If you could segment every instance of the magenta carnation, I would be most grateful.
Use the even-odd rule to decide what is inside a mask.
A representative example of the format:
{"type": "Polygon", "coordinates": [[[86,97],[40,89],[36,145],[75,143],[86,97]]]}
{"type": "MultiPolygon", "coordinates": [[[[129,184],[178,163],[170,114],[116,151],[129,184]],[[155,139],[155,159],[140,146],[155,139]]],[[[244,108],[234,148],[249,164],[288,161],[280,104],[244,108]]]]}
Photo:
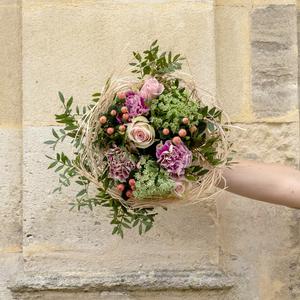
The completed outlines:
{"type": "Polygon", "coordinates": [[[145,104],[145,99],[141,96],[138,94],[131,91],[129,92],[128,93],[127,91],[125,104],[128,110],[129,118],[131,119],[134,117],[147,114],[148,113],[150,108],[145,104]]]}
{"type": "Polygon", "coordinates": [[[160,165],[165,169],[173,176],[182,176],[185,172],[185,168],[191,165],[192,159],[192,152],[186,147],[184,143],[180,143],[179,145],[175,145],[169,140],[162,144],[158,144],[156,148],[156,157],[160,165]]]}
{"type": "Polygon", "coordinates": [[[128,155],[125,151],[118,147],[110,148],[107,154],[109,169],[109,177],[115,180],[118,180],[124,183],[129,176],[132,170],[136,169],[136,164],[130,159],[128,155]]]}

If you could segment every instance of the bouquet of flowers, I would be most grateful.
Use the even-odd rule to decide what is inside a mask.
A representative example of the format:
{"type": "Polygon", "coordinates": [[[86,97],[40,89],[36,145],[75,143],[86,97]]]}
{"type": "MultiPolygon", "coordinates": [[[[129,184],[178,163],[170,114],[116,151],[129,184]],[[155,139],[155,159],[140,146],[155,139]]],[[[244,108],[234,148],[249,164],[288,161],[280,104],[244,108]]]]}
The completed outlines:
{"type": "Polygon", "coordinates": [[[172,204],[194,203],[207,198],[213,194],[212,187],[221,179],[221,168],[228,164],[230,160],[228,156],[230,145],[227,138],[228,126],[222,120],[223,112],[215,106],[206,103],[191,77],[180,71],[184,58],[179,54],[173,56],[171,52],[160,52],[157,40],[151,44],[150,49],[141,53],[133,51],[134,61],[130,63],[131,71],[135,76],[115,79],[110,77],[101,92],[93,94],[92,103],[81,109],[77,106],[73,109],[73,98],[65,99],[62,93],[58,93],[65,112],[55,115],[57,122],[65,127],[51,130],[55,139],[44,142],[55,149],[59,142],[69,141],[74,146],[73,157],[69,158],[64,152],[59,152],[53,157],[49,157],[52,161],[49,166],[59,173],[59,186],[54,191],[61,191],[63,186],[69,186],[72,178],[81,187],[72,206],[92,208],[99,205],[110,208],[114,233],[123,236],[123,229],[138,226],[140,235],[152,227],[156,213],[153,208],[160,206],[164,208],[172,204]],[[92,184],[96,187],[92,191],[88,187],[92,184]]]}

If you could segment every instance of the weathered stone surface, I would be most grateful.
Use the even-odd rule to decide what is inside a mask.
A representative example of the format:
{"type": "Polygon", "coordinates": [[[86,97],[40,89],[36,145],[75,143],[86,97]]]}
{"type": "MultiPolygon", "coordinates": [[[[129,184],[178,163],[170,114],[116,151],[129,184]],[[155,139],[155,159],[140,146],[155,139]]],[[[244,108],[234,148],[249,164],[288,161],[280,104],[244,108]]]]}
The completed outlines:
{"type": "Polygon", "coordinates": [[[27,274],[27,277],[20,279],[10,287],[14,295],[15,299],[34,299],[39,296],[43,299],[75,299],[82,299],[83,292],[85,299],[172,299],[180,299],[184,294],[184,299],[225,299],[225,297],[234,283],[233,279],[227,277],[221,272],[217,270],[182,270],[178,269],[170,270],[136,271],[132,273],[128,272],[108,273],[94,273],[93,275],[81,274],[73,275],[39,276],[27,274]]]}
{"type": "Polygon", "coordinates": [[[260,6],[273,5],[271,4],[278,5],[287,5],[291,4],[295,5],[296,0],[215,0],[215,4],[219,6],[232,6],[247,7],[250,9],[254,6],[260,6]]]}
{"type": "Polygon", "coordinates": [[[249,12],[248,8],[243,7],[217,6],[215,10],[216,36],[216,63],[217,85],[217,97],[225,111],[228,113],[232,121],[249,121],[253,120],[251,109],[251,102],[250,90],[251,86],[250,77],[250,48],[249,41],[250,35],[249,20],[248,16],[249,12]]]}
{"type": "Polygon", "coordinates": [[[256,160],[264,162],[271,162],[284,163],[288,165],[296,166],[299,162],[299,139],[297,138],[299,135],[299,123],[289,123],[283,124],[273,123],[269,124],[263,123],[245,124],[237,123],[233,125],[240,127],[242,129],[234,129],[232,132],[232,140],[236,143],[234,148],[237,152],[235,155],[236,158],[240,158],[256,160]]]}
{"type": "Polygon", "coordinates": [[[21,131],[17,129],[10,129],[6,128],[4,129],[0,129],[0,179],[1,177],[0,186],[1,195],[0,208],[0,212],[2,229],[0,232],[0,254],[2,249],[20,245],[20,241],[22,236],[22,229],[21,225],[22,221],[21,206],[21,180],[22,182],[21,173],[21,131]]]}
{"type": "Polygon", "coordinates": [[[144,49],[155,39],[159,39],[160,43],[163,48],[182,52],[189,60],[189,66],[199,84],[211,93],[215,93],[214,17],[213,5],[199,1],[177,1],[175,6],[173,1],[160,1],[152,3],[148,1],[132,1],[128,2],[118,1],[36,1],[28,0],[23,3],[23,36],[24,124],[29,125],[39,125],[54,124],[54,115],[59,109],[57,91],[62,90],[68,97],[72,94],[77,102],[86,104],[91,94],[100,89],[112,71],[118,76],[121,69],[126,69],[133,50],[144,49]]]}
{"type": "Polygon", "coordinates": [[[0,231],[0,299],[9,300],[10,298],[8,291],[6,288],[7,282],[15,278],[22,268],[21,252],[22,250],[22,215],[21,192],[21,133],[19,129],[0,128],[0,190],[1,194],[0,209],[1,230],[0,231]]]}
{"type": "Polygon", "coordinates": [[[258,119],[265,117],[275,116],[280,116],[296,109],[298,104],[297,95],[297,58],[296,11],[294,5],[271,5],[266,7],[254,9],[251,16],[252,30],[251,35],[252,57],[252,84],[253,88],[252,92],[253,108],[258,119]]]}
{"type": "Polygon", "coordinates": [[[17,282],[13,282],[10,288],[13,292],[48,291],[64,291],[68,292],[92,291],[135,291],[140,290],[144,291],[175,290],[222,290],[231,288],[234,283],[233,279],[226,277],[223,273],[218,270],[196,270],[190,269],[182,270],[178,269],[170,270],[167,269],[163,270],[154,270],[129,272],[107,273],[95,273],[92,275],[81,274],[73,275],[39,276],[27,274],[26,278],[20,278],[17,282]]]}
{"type": "Polygon", "coordinates": [[[11,1],[11,3],[0,2],[0,75],[1,79],[0,86],[0,126],[15,126],[20,123],[21,113],[21,50],[21,20],[20,7],[16,4],[20,1],[11,1]]]}
{"type": "Polygon", "coordinates": [[[15,294],[15,300],[34,300],[38,299],[49,300],[82,300],[84,296],[84,300],[183,300],[183,296],[185,300],[208,300],[206,299],[215,300],[233,300],[227,292],[228,291],[204,291],[200,293],[191,291],[179,292],[168,291],[166,292],[85,292],[81,293],[65,292],[39,292],[31,293],[33,292],[19,294],[15,294]]]}

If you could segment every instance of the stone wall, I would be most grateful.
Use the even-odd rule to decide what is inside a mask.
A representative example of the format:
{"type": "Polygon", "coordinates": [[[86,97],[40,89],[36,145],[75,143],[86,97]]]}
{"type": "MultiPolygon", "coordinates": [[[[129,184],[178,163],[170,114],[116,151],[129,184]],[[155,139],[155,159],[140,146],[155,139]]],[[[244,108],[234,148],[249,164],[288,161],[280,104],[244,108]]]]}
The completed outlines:
{"type": "Polygon", "coordinates": [[[68,96],[73,95],[77,103],[84,104],[92,93],[99,90],[108,74],[127,64],[131,51],[148,46],[149,42],[158,38],[162,47],[182,52],[188,57],[189,69],[201,87],[217,97],[229,114],[234,124],[244,128],[235,132],[237,157],[270,162],[278,162],[297,167],[299,162],[299,145],[297,8],[300,4],[290,0],[102,0],[0,0],[0,103],[0,165],[2,200],[0,204],[0,217],[2,228],[0,235],[0,299],[175,299],[204,299],[277,300],[298,299],[300,295],[299,261],[300,255],[299,245],[300,213],[295,210],[263,203],[226,193],[214,201],[210,201],[191,207],[161,211],[153,230],[141,238],[136,232],[126,232],[124,241],[110,234],[111,230],[105,210],[69,212],[68,205],[76,188],[59,195],[50,193],[56,185],[56,177],[47,170],[48,162],[44,154],[51,154],[42,142],[50,137],[51,127],[55,126],[53,115],[60,109],[56,91],[61,90],[68,96]]]}

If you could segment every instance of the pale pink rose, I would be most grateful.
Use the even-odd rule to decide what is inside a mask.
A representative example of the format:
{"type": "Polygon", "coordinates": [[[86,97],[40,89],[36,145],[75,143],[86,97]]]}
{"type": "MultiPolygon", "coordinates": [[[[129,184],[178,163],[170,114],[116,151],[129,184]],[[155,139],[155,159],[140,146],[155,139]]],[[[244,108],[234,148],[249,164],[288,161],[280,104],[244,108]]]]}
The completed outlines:
{"type": "Polygon", "coordinates": [[[187,189],[189,188],[190,184],[186,179],[178,179],[180,180],[175,180],[175,187],[174,191],[177,196],[182,197],[183,197],[187,189]]]}
{"type": "Polygon", "coordinates": [[[149,77],[151,78],[146,79],[140,91],[140,95],[147,100],[150,100],[155,98],[159,96],[164,90],[164,85],[160,83],[159,83],[157,79],[153,77],[149,77]]]}
{"type": "Polygon", "coordinates": [[[128,124],[127,131],[127,135],[129,140],[132,141],[137,148],[146,148],[150,146],[154,143],[155,139],[155,133],[154,128],[150,125],[148,119],[142,116],[138,116],[138,117],[132,119],[132,122],[128,124]]]}

